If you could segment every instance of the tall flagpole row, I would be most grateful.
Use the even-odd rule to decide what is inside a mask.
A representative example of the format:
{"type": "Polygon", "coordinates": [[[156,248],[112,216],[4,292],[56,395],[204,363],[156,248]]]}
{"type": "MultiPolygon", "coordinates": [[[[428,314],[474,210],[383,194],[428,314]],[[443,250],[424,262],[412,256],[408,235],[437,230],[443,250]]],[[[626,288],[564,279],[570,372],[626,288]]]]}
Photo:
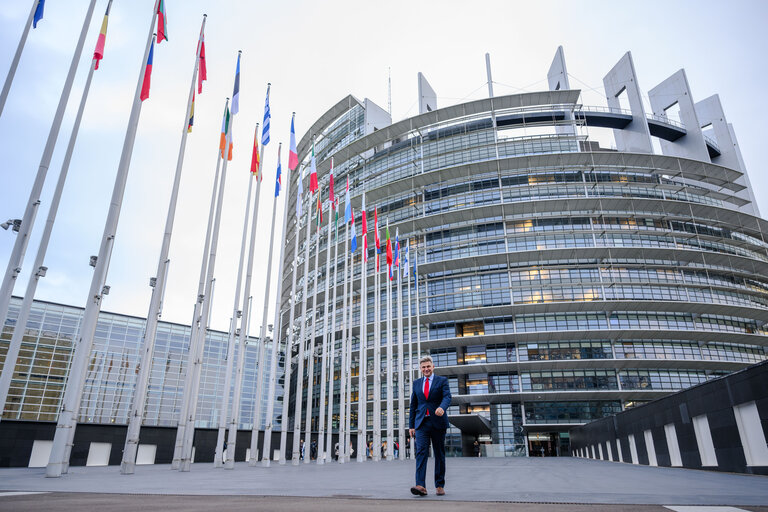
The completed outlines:
{"type": "Polygon", "coordinates": [[[351,323],[351,311],[349,311],[348,303],[349,291],[348,287],[349,281],[348,277],[349,271],[349,222],[347,222],[345,217],[345,230],[344,251],[343,255],[344,261],[344,267],[343,274],[344,278],[343,295],[343,308],[340,380],[341,384],[340,395],[339,438],[340,448],[338,462],[342,463],[347,461],[347,455],[349,450],[349,446],[347,440],[347,401],[346,396],[348,368],[348,330],[347,326],[351,323]]]}
{"type": "Polygon", "coordinates": [[[311,328],[309,328],[309,351],[307,373],[308,377],[306,406],[305,437],[305,452],[304,463],[309,463],[311,458],[309,451],[312,433],[311,427],[312,423],[312,413],[313,409],[312,404],[314,385],[314,366],[315,352],[316,320],[318,311],[317,302],[317,295],[319,270],[319,248],[321,231],[320,228],[320,216],[322,205],[320,202],[320,190],[318,190],[318,210],[314,265],[314,281],[311,320],[311,328]]]}
{"type": "MultiPolygon", "coordinates": [[[[97,0],[91,0],[87,10],[85,18],[62,91],[41,159],[16,238],[0,288],[0,325],[4,324],[7,317],[10,302],[16,280],[19,275],[30,236],[41,200],[40,199],[46,177],[52,158],[76,73],[95,6],[97,0]]],[[[35,4],[17,53],[19,55],[37,5],[35,4]]],[[[6,86],[10,88],[10,82],[6,79],[6,86]]],[[[0,103],[0,113],[3,108],[0,103]]],[[[1,100],[4,104],[5,97],[1,100]]]]}
{"type": "MultiPolygon", "coordinates": [[[[397,367],[398,395],[398,456],[399,460],[405,460],[405,408],[404,401],[405,389],[404,380],[405,374],[404,370],[403,329],[402,304],[402,280],[401,263],[398,261],[397,276],[397,301],[396,305],[397,309],[398,327],[398,363],[397,367]]],[[[403,259],[399,257],[400,262],[403,259]]]]}
{"type": "MultiPolygon", "coordinates": [[[[153,32],[157,15],[157,3],[161,0],[156,0],[140,70],[136,89],[112,196],[94,272],[86,302],[86,306],[63,400],[46,473],[47,477],[59,477],[68,469],[70,453],[86,374],[87,362],[90,354],[102,299],[104,286],[116,232],[142,105],[141,94],[148,55],[154,38],[153,32]]],[[[96,0],[92,1],[78,48],[82,50],[85,34],[96,0]]]]}
{"type": "MultiPolygon", "coordinates": [[[[380,252],[377,248],[376,260],[375,264],[374,295],[375,302],[374,306],[375,316],[373,325],[374,329],[374,369],[373,373],[374,383],[373,418],[373,430],[372,457],[375,462],[381,460],[381,448],[382,444],[381,433],[381,326],[381,314],[380,277],[380,252]]],[[[375,227],[378,236],[378,224],[375,227]]]]}
{"type": "MultiPolygon", "coordinates": [[[[367,230],[363,226],[362,233],[363,239],[362,248],[360,285],[361,289],[361,303],[359,349],[358,394],[357,435],[357,461],[362,462],[366,460],[366,454],[365,450],[366,446],[367,416],[367,230]]],[[[364,193],[363,196],[363,202],[362,215],[366,215],[364,193]]]]}
{"type": "MultiPolygon", "coordinates": [[[[8,96],[23,49],[31,27],[33,23],[34,16],[40,0],[33,0],[31,10],[25,25],[18,45],[15,53],[1,93],[0,94],[0,116],[2,116],[3,109],[8,96]]],[[[3,316],[1,321],[5,321],[5,316],[3,316]]]]}
{"type": "MultiPolygon", "coordinates": [[[[333,420],[335,385],[335,373],[336,319],[337,309],[336,305],[337,297],[338,265],[338,250],[339,246],[338,233],[338,209],[336,205],[332,204],[333,208],[334,222],[334,254],[332,267],[333,271],[331,304],[332,308],[330,324],[328,345],[329,357],[329,380],[328,403],[326,442],[327,447],[326,452],[326,461],[331,462],[335,453],[336,449],[333,443],[333,420]]],[[[328,251],[330,252],[331,248],[329,239],[328,251]]],[[[331,279],[329,268],[328,279],[331,279]]],[[[339,444],[341,444],[341,438],[339,438],[339,444]]]]}
{"type": "MultiPolygon", "coordinates": [[[[43,266],[53,228],[75,145],[88,96],[96,63],[93,58],[87,77],[80,103],[56,186],[33,268],[35,272],[28,281],[27,286],[16,322],[16,326],[26,326],[30,315],[39,279],[45,276],[47,268],[43,266]]],[[[2,421],[2,414],[7,398],[25,330],[22,328],[14,329],[0,377],[0,421],[2,421]]]]}
{"type": "Polygon", "coordinates": [[[158,323],[161,312],[168,270],[170,245],[175,216],[188,131],[189,115],[192,104],[202,45],[202,41],[207,15],[203,16],[186,108],[182,128],[182,133],[173,185],[168,210],[156,275],[152,292],[142,346],[142,354],[131,410],[121,466],[121,474],[134,474],[141,425],[143,419],[158,323]]]}
{"type": "MultiPolygon", "coordinates": [[[[386,460],[390,462],[393,458],[393,395],[394,389],[393,376],[394,370],[392,346],[393,341],[392,318],[392,293],[391,280],[389,274],[391,270],[390,265],[388,264],[386,280],[386,330],[387,334],[386,339],[387,378],[386,401],[387,412],[386,419],[386,460]]],[[[387,220],[387,233],[389,232],[387,220]]]]}

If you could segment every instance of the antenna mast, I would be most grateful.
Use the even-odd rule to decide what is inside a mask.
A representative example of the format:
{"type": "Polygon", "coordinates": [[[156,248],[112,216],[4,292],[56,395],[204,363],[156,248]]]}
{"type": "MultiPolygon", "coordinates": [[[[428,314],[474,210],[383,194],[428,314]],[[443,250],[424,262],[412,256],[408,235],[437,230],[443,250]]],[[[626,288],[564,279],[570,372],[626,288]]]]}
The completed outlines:
{"type": "Polygon", "coordinates": [[[391,67],[389,67],[388,70],[388,111],[391,119],[392,113],[391,92],[391,67]]]}

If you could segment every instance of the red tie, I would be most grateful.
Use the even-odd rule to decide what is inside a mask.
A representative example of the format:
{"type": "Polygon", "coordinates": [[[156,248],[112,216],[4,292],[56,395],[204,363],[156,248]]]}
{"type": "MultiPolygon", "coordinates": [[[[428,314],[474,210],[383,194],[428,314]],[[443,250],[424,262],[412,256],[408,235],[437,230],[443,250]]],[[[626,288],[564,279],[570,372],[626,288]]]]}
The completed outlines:
{"type": "MultiPolygon", "coordinates": [[[[425,377],[424,392],[425,398],[428,399],[429,393],[429,379],[425,377]]],[[[429,413],[429,410],[427,410],[426,414],[428,417],[429,413]]]]}

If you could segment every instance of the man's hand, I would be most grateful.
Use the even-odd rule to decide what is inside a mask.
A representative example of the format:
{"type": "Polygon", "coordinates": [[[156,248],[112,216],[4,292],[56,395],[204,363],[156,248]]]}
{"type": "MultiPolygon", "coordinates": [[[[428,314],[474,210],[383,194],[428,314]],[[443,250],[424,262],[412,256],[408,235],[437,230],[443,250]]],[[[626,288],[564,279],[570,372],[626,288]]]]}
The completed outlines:
{"type": "Polygon", "coordinates": [[[411,428],[410,430],[409,428],[409,433],[411,437],[414,437],[415,435],[415,429],[411,428]]]}
{"type": "Polygon", "coordinates": [[[444,415],[445,411],[440,407],[439,407],[435,410],[435,414],[440,417],[444,415]]]}

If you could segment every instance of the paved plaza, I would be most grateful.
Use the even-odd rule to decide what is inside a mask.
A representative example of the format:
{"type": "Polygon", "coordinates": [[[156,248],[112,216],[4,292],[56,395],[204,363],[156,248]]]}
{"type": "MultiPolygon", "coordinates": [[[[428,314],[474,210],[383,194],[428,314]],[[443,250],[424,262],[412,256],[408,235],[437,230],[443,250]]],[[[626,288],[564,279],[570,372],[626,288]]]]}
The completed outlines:
{"type": "MultiPolygon", "coordinates": [[[[303,502],[312,510],[367,510],[416,509],[464,510],[471,501],[473,510],[559,511],[564,510],[646,511],[667,510],[663,505],[748,507],[741,510],[768,512],[768,477],[653,467],[571,458],[510,458],[488,459],[457,458],[448,460],[446,497],[436,497],[431,482],[431,460],[427,479],[430,495],[424,498],[413,497],[408,490],[413,482],[414,463],[395,461],[319,465],[309,464],[250,468],[246,463],[238,463],[234,470],[215,469],[208,463],[195,464],[189,474],[172,471],[168,465],[139,466],[133,476],[120,476],[118,467],[73,467],[68,474],[58,479],[44,478],[45,468],[0,468],[0,491],[0,510],[136,510],[137,502],[163,510],[208,510],[229,504],[235,509],[294,510],[303,502]],[[15,492],[38,492],[42,494],[11,494],[15,492]]],[[[697,507],[681,511],[718,510],[697,507]]]]}

